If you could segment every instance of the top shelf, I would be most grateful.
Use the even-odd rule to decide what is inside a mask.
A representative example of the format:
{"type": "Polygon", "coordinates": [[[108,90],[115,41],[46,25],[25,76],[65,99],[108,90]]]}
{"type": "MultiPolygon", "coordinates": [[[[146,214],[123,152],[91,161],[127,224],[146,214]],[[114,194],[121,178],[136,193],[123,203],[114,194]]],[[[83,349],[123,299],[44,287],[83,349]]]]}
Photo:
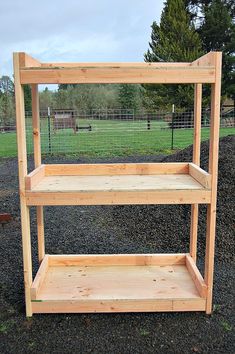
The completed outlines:
{"type": "Polygon", "coordinates": [[[21,84],[61,84],[65,83],[69,84],[92,83],[163,83],[167,84],[178,83],[214,83],[216,77],[215,68],[216,52],[211,52],[192,62],[184,63],[175,63],[171,62],[167,63],[42,63],[26,54],[27,53],[14,53],[20,57],[20,78],[21,84]]]}

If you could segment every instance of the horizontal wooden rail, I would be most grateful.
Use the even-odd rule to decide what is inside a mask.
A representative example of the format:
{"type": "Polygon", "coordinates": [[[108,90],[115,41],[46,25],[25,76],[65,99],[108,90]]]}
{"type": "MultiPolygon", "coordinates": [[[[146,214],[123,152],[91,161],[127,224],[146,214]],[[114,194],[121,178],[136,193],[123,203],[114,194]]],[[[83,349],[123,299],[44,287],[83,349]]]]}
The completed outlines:
{"type": "MultiPolygon", "coordinates": [[[[77,63],[79,62],[67,63],[59,63],[54,62],[56,63],[42,63],[40,66],[43,68],[76,68],[99,67],[103,68],[104,67],[114,67],[118,68],[121,67],[132,68],[136,67],[137,68],[148,68],[169,67],[185,67],[192,66],[192,63],[186,62],[160,62],[162,63],[154,62],[150,62],[152,63],[146,62],[89,62],[77,63]]],[[[39,65],[35,65],[36,68],[39,65]]],[[[34,69],[34,66],[30,67],[34,69]]]]}
{"type": "Polygon", "coordinates": [[[215,83],[215,68],[211,66],[200,67],[196,66],[180,66],[170,64],[162,66],[133,66],[128,63],[124,65],[114,66],[97,66],[93,67],[86,65],[87,66],[69,67],[63,68],[57,67],[47,67],[23,68],[20,71],[20,76],[21,84],[60,84],[65,83],[69,84],[94,83],[158,83],[164,84],[183,83],[215,83]]]}
{"type": "Polygon", "coordinates": [[[34,192],[26,191],[26,201],[27,205],[35,206],[40,205],[89,205],[114,205],[147,204],[209,204],[211,200],[211,192],[208,190],[196,190],[174,190],[156,191],[154,190],[146,192],[117,192],[113,191],[101,192],[75,192],[77,191],[69,192],[34,192]]]}
{"type": "Polygon", "coordinates": [[[189,171],[189,163],[183,163],[134,163],[100,164],[51,164],[45,165],[45,176],[57,175],[64,176],[80,175],[80,176],[84,175],[88,176],[89,175],[131,175],[135,174],[142,175],[152,175],[156,174],[160,175],[165,174],[187,174],[189,171]]]}
{"type": "Polygon", "coordinates": [[[90,255],[49,255],[49,266],[76,266],[80,265],[87,266],[102,266],[127,265],[131,266],[150,265],[157,265],[162,266],[180,264],[186,264],[186,253],[180,253],[176,254],[112,254],[90,255]]]}

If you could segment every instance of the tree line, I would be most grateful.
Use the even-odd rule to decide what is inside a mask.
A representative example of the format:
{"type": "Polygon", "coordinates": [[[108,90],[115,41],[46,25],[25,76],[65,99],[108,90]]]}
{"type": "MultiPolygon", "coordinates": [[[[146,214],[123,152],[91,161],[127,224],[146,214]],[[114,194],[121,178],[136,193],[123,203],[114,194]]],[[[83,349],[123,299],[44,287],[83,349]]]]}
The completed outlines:
{"type": "MultiPolygon", "coordinates": [[[[223,55],[222,82],[222,99],[229,98],[235,99],[235,2],[231,0],[166,0],[164,5],[159,25],[155,20],[152,24],[149,47],[144,56],[145,62],[190,62],[209,51],[222,51],[223,55]]],[[[46,87],[40,94],[40,109],[47,109],[47,106],[64,109],[75,109],[82,112],[89,111],[93,109],[115,109],[120,108],[138,110],[170,110],[172,103],[182,110],[190,110],[193,105],[193,85],[156,85],[152,84],[144,85],[125,84],[121,85],[115,84],[98,84],[92,85],[84,84],[82,85],[59,85],[57,90],[51,91],[46,87]]],[[[7,76],[1,76],[0,81],[0,121],[14,120],[14,89],[13,80],[7,76]]],[[[27,84],[24,88],[25,96],[25,107],[27,111],[31,111],[31,90],[27,84]]],[[[204,85],[203,99],[203,105],[208,106],[210,93],[209,86],[204,85]]]]}

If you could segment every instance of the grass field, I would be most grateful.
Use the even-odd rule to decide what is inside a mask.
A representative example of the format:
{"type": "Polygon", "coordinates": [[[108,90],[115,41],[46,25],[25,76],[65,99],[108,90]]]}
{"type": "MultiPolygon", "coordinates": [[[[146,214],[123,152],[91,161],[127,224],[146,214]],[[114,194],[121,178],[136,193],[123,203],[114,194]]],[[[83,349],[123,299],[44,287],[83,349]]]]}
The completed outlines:
{"type": "MultiPolygon", "coordinates": [[[[63,154],[81,156],[118,156],[136,154],[155,154],[162,153],[167,154],[172,152],[171,146],[172,130],[167,128],[167,123],[163,121],[152,121],[150,130],[147,129],[146,121],[88,120],[78,120],[81,127],[92,125],[92,131],[82,130],[75,134],[72,129],[61,129],[54,133],[52,125],[50,125],[51,135],[49,140],[48,123],[45,119],[41,121],[41,132],[42,154],[63,154]]],[[[8,133],[0,133],[0,156],[5,157],[16,156],[17,152],[16,139],[16,132],[10,132],[8,133]]],[[[193,143],[193,129],[174,129],[174,150],[178,150],[186,147],[193,143]]],[[[27,119],[26,125],[27,137],[28,153],[32,153],[32,138],[31,119],[27,119]]],[[[235,128],[220,128],[220,136],[225,136],[231,134],[235,134],[235,128]]],[[[209,139],[209,128],[202,128],[202,140],[209,139]]]]}

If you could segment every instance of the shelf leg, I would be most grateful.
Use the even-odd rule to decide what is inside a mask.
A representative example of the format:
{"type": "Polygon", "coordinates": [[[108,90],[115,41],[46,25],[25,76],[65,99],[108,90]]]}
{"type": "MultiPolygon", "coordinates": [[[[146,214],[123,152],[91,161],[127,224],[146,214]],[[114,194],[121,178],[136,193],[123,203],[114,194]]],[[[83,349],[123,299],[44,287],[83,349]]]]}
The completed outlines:
{"type": "Polygon", "coordinates": [[[29,208],[26,204],[25,193],[25,177],[27,174],[27,158],[26,141],[25,122],[24,99],[24,93],[23,88],[20,82],[20,63],[24,58],[22,57],[22,53],[14,53],[14,70],[15,92],[16,116],[17,134],[18,156],[19,184],[19,189],[21,212],[22,245],[23,251],[24,284],[25,288],[25,292],[26,316],[32,316],[32,308],[31,301],[30,288],[32,284],[32,263],[31,248],[30,225],[30,219],[29,208]]]}
{"type": "Polygon", "coordinates": [[[214,262],[215,233],[216,223],[216,212],[217,190],[218,161],[219,137],[220,106],[221,80],[221,65],[222,57],[221,53],[216,53],[215,67],[216,69],[216,77],[215,84],[212,84],[211,95],[211,112],[210,135],[209,163],[209,172],[212,177],[212,184],[211,203],[208,207],[207,212],[207,221],[206,244],[205,267],[205,281],[208,287],[207,299],[206,306],[206,313],[209,314],[212,312],[212,294],[213,284],[214,262]]]}
{"type": "MultiPolygon", "coordinates": [[[[31,87],[32,97],[32,114],[33,136],[34,154],[34,158],[35,168],[41,165],[41,150],[40,127],[40,119],[39,102],[38,85],[32,83],[31,87]]],[[[38,257],[40,263],[44,257],[45,253],[45,246],[44,229],[43,206],[37,206],[36,209],[37,225],[38,247],[38,257]]]]}
{"type": "MultiPolygon", "coordinates": [[[[201,133],[201,118],[202,96],[202,84],[195,84],[194,93],[194,136],[193,141],[194,139],[193,150],[193,163],[200,166],[200,155],[201,133]]],[[[198,222],[198,212],[199,208],[198,204],[193,204],[191,207],[191,218],[190,241],[190,255],[196,263],[197,245],[198,222]]]]}

